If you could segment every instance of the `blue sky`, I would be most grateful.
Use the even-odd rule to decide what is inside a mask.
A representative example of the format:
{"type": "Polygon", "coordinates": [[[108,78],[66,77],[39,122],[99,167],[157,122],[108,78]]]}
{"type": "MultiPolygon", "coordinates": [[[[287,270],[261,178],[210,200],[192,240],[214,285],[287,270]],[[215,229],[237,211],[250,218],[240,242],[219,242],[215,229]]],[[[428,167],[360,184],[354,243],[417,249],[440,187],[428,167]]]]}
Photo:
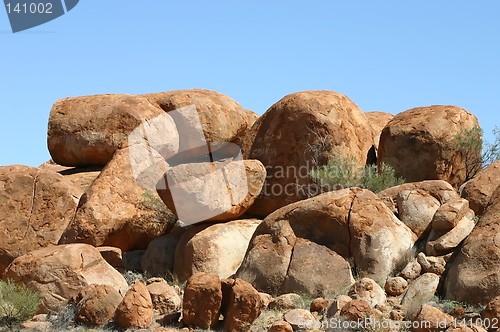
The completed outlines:
{"type": "Polygon", "coordinates": [[[379,110],[395,114],[413,107],[435,104],[453,104],[466,108],[478,117],[488,139],[492,140],[491,129],[500,122],[500,1],[494,1],[289,1],[164,1],[82,0],[72,11],[53,21],[25,32],[11,33],[5,9],[0,7],[0,107],[3,125],[0,131],[0,165],[17,163],[37,166],[50,158],[46,146],[47,121],[52,104],[58,99],[71,96],[105,93],[143,93],[188,88],[207,88],[226,94],[246,107],[260,114],[286,94],[302,90],[323,89],[338,91],[346,94],[365,111],[379,110]]]}

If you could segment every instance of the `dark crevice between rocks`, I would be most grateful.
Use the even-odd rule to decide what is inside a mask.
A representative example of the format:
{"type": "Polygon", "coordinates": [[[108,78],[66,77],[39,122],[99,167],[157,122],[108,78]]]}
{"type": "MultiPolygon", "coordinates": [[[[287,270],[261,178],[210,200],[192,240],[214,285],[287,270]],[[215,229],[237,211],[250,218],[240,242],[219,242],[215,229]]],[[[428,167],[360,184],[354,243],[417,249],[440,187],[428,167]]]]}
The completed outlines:
{"type": "Polygon", "coordinates": [[[33,188],[31,200],[31,206],[26,227],[26,231],[24,235],[24,238],[26,238],[30,227],[31,227],[31,221],[33,214],[35,205],[37,186],[38,177],[40,172],[38,171],[33,180],[33,188]]]}
{"type": "Polygon", "coordinates": [[[349,257],[348,261],[352,266],[351,265],[351,270],[354,277],[357,273],[357,269],[355,259],[352,252],[351,244],[353,240],[352,238],[351,227],[351,214],[357,195],[358,194],[356,194],[351,202],[351,204],[348,212],[347,221],[347,229],[349,234],[349,238],[348,249],[349,257]]]}

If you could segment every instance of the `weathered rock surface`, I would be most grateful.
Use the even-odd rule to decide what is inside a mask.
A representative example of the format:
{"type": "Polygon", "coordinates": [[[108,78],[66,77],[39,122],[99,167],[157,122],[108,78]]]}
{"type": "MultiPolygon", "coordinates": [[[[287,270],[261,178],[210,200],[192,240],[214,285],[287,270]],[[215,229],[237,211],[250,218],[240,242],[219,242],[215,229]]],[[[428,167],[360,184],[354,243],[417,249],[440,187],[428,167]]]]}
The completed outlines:
{"type": "Polygon", "coordinates": [[[424,304],[414,321],[420,322],[419,326],[412,329],[412,331],[417,332],[440,331],[448,331],[447,329],[452,326],[454,321],[453,317],[445,313],[439,309],[428,304],[424,304]]]}
{"type": "Polygon", "coordinates": [[[164,277],[173,273],[174,267],[176,247],[184,231],[175,228],[172,231],[155,239],[149,243],[148,247],[142,258],[141,263],[142,270],[152,276],[164,277]]]}
{"type": "Polygon", "coordinates": [[[462,185],[466,178],[465,161],[460,152],[449,148],[450,144],[454,137],[464,129],[470,129],[479,125],[476,117],[462,108],[451,106],[436,105],[432,106],[415,108],[398,114],[385,126],[380,138],[378,163],[384,162],[394,167],[397,175],[403,177],[409,182],[413,182],[425,180],[444,180],[456,187],[462,185]]]}
{"type": "Polygon", "coordinates": [[[126,292],[128,286],[123,276],[104,260],[97,249],[87,244],[70,244],[39,249],[17,258],[8,266],[3,278],[21,282],[40,293],[43,300],[41,311],[45,312],[49,310],[57,311],[63,308],[69,300],[74,297],[85,287],[91,284],[109,285],[122,294],[126,292]]]}
{"type": "Polygon", "coordinates": [[[314,328],[315,324],[315,318],[312,313],[307,310],[303,309],[293,309],[285,313],[284,317],[285,321],[291,325],[294,330],[299,330],[310,329],[314,328]]]}
{"type": "Polygon", "coordinates": [[[399,275],[406,279],[407,281],[413,280],[419,277],[422,271],[422,268],[419,263],[415,260],[409,262],[408,263],[402,270],[399,275]]]}
{"type": "Polygon", "coordinates": [[[180,310],[182,305],[182,300],[177,292],[174,287],[170,286],[164,279],[160,278],[152,278],[147,281],[147,289],[151,297],[153,305],[154,310],[160,315],[172,314],[180,310]]]}
{"type": "Polygon", "coordinates": [[[387,294],[391,296],[398,296],[404,293],[408,286],[408,283],[404,278],[400,277],[392,277],[387,279],[386,283],[384,288],[387,294]]]}
{"type": "Polygon", "coordinates": [[[418,314],[422,305],[430,301],[434,296],[438,287],[440,279],[438,275],[431,273],[426,273],[417,278],[416,280],[409,284],[408,288],[402,300],[402,308],[405,313],[407,318],[414,319],[418,314]]]}
{"type": "Polygon", "coordinates": [[[441,255],[445,255],[453,252],[463,240],[467,238],[473,230],[476,224],[473,211],[469,209],[469,213],[459,220],[453,229],[444,233],[441,231],[432,230],[429,236],[426,246],[426,250],[427,254],[436,256],[441,255]]]}
{"type": "Polygon", "coordinates": [[[228,305],[226,310],[224,313],[224,331],[239,331],[244,332],[248,331],[249,327],[256,318],[260,315],[262,307],[259,292],[250,284],[243,280],[236,278],[228,296],[228,305]]]}
{"type": "Polygon", "coordinates": [[[444,273],[445,269],[446,262],[443,257],[426,256],[423,252],[420,252],[417,256],[417,261],[422,268],[423,273],[433,273],[438,275],[442,275],[444,273]]]}
{"type": "Polygon", "coordinates": [[[108,285],[99,285],[91,284],[83,289],[78,296],[78,301],[76,311],[76,317],[77,321],[86,325],[97,326],[104,326],[113,319],[117,308],[123,299],[123,296],[114,288],[108,285]]]}
{"type": "Polygon", "coordinates": [[[399,219],[413,231],[419,238],[430,231],[430,225],[433,219],[433,216],[440,206],[440,202],[435,198],[425,191],[420,190],[401,191],[396,197],[396,201],[399,214],[398,215],[399,219]]]}
{"type": "MultiPolygon", "coordinates": [[[[195,107],[203,134],[207,143],[232,142],[238,144],[249,129],[258,117],[258,115],[251,111],[243,109],[241,105],[229,97],[214,91],[199,89],[192,89],[188,90],[180,90],[148,94],[143,96],[163,109],[167,114],[185,107],[195,107]]],[[[186,117],[180,124],[178,118],[174,118],[179,129],[181,136],[185,136],[185,131],[191,132],[193,127],[199,128],[193,118],[186,117]]],[[[181,137],[181,142],[180,150],[185,151],[194,147],[187,142],[183,142],[181,137]]]]}
{"type": "Polygon", "coordinates": [[[166,189],[157,192],[165,203],[184,223],[191,224],[203,221],[226,221],[236,219],[248,210],[261,191],[266,175],[266,170],[259,160],[235,160],[231,161],[183,164],[172,167],[166,172],[167,184],[166,189]]]}
{"type": "Polygon", "coordinates": [[[255,230],[261,222],[261,220],[256,219],[233,220],[226,223],[198,226],[186,231],[181,237],[178,243],[175,254],[174,273],[180,280],[185,280],[197,272],[202,272],[216,274],[222,279],[234,275],[240,266],[243,260],[251,238],[255,230]]]}
{"type": "Polygon", "coordinates": [[[371,307],[366,301],[362,300],[353,300],[344,305],[340,312],[340,316],[347,320],[352,321],[361,321],[368,317],[372,311],[371,307]]]}
{"type": "Polygon", "coordinates": [[[362,278],[352,285],[350,289],[348,294],[352,299],[359,300],[364,300],[373,308],[379,305],[385,304],[386,300],[386,296],[384,291],[374,280],[367,278],[362,278]]]}
{"type": "Polygon", "coordinates": [[[128,290],[118,307],[115,316],[115,321],[118,326],[125,329],[132,328],[147,328],[152,324],[154,315],[152,299],[145,284],[137,280],[128,290]]]}
{"type": "MultiPolygon", "coordinates": [[[[125,148],[119,150],[86,192],[82,198],[75,216],[61,238],[60,244],[79,242],[87,243],[96,246],[114,246],[126,251],[138,249],[145,249],[150,241],[166,232],[173,226],[174,216],[158,196],[155,189],[141,186],[133,169],[132,162],[131,148],[125,148]]],[[[165,167],[159,157],[157,162],[165,167]]]]}
{"type": "MultiPolygon", "coordinates": [[[[497,296],[487,304],[483,311],[481,312],[481,316],[484,321],[489,320],[490,324],[491,325],[492,325],[497,322],[496,326],[499,327],[500,321],[500,296],[497,296]]],[[[490,326],[488,327],[492,327],[494,326],[490,326]]]]}
{"type": "MultiPolygon", "coordinates": [[[[104,166],[111,160],[114,153],[127,139],[131,132],[144,122],[166,114],[163,110],[144,97],[129,95],[96,95],[63,99],[56,102],[53,106],[50,115],[48,129],[48,148],[53,160],[58,164],[66,166],[104,166]]],[[[178,146],[178,135],[176,130],[162,131],[166,142],[172,142],[171,153],[177,152],[178,146]]]]}
{"type": "Polygon", "coordinates": [[[73,217],[77,207],[78,202],[75,196],[76,190],[72,183],[59,174],[48,170],[41,170],[26,166],[15,165],[0,167],[0,276],[3,271],[15,258],[37,249],[57,244],[65,229],[73,217]]]}
{"type": "Polygon", "coordinates": [[[327,91],[306,91],[296,93],[286,96],[268,109],[264,115],[259,118],[248,132],[243,143],[243,154],[245,159],[259,159],[264,165],[268,173],[263,191],[249,211],[254,214],[263,217],[286,205],[308,197],[307,187],[313,183],[307,173],[315,166],[323,166],[333,155],[351,156],[357,159],[359,166],[365,165],[368,153],[373,145],[371,128],[363,112],[346,96],[335,92],[327,91]]]}
{"type": "Polygon", "coordinates": [[[491,199],[490,205],[485,212],[474,229],[465,241],[448,271],[447,278],[445,283],[446,293],[446,298],[469,303],[478,303],[485,304],[500,294],[500,190],[498,187],[491,199]]]}
{"type": "Polygon", "coordinates": [[[443,204],[452,199],[459,198],[458,194],[449,183],[441,180],[430,180],[404,184],[386,189],[378,193],[378,195],[382,200],[393,212],[397,214],[399,213],[397,208],[396,199],[399,194],[404,191],[421,190],[426,192],[443,204]]]}
{"type": "Polygon", "coordinates": [[[454,199],[447,202],[440,206],[434,215],[432,221],[432,229],[435,231],[440,231],[444,232],[452,230],[459,222],[465,216],[470,213],[469,204],[467,200],[462,198],[458,199],[454,199]]]}
{"type": "Polygon", "coordinates": [[[377,196],[367,190],[355,189],[347,189],[326,193],[316,197],[289,205],[268,216],[255,232],[244,261],[236,276],[252,283],[259,290],[269,292],[307,292],[315,296],[324,296],[344,290],[353,283],[349,264],[339,258],[351,260],[362,277],[368,277],[385,282],[386,278],[403,264],[416,237],[406,226],[399,221],[377,196]],[[308,266],[316,273],[304,273],[305,269],[299,270],[299,262],[308,266]],[[321,253],[321,262],[315,263],[313,252],[321,253]],[[326,278],[316,278],[325,273],[332,277],[326,278]]]}
{"type": "Polygon", "coordinates": [[[39,169],[44,170],[52,171],[58,173],[62,175],[74,185],[77,190],[74,194],[79,199],[91,185],[93,182],[99,175],[103,167],[70,167],[62,166],[57,164],[51,160],[50,160],[39,166],[39,169]]]}
{"type": "Polygon", "coordinates": [[[372,134],[374,139],[374,143],[375,149],[378,152],[380,137],[382,131],[389,121],[393,119],[394,115],[388,113],[375,111],[373,112],[366,112],[365,115],[372,130],[372,134]]]}
{"type": "Polygon", "coordinates": [[[183,321],[185,325],[199,327],[204,329],[208,329],[214,326],[219,319],[222,301],[222,295],[221,282],[218,276],[212,274],[202,273],[197,273],[187,280],[186,286],[184,290],[183,305],[183,321]]]}
{"type": "Polygon", "coordinates": [[[476,215],[481,216],[484,212],[492,196],[496,189],[500,184],[500,160],[497,160],[481,171],[471,180],[464,185],[460,195],[465,199],[469,201],[469,205],[476,215]]]}

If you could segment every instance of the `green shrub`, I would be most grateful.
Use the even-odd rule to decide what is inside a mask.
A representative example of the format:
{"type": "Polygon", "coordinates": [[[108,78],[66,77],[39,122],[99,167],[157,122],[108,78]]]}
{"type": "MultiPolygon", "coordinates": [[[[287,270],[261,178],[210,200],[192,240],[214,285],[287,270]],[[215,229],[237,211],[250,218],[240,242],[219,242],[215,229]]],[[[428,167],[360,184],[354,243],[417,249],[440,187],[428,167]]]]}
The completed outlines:
{"type": "Polygon", "coordinates": [[[360,187],[368,189],[376,193],[388,188],[405,183],[404,179],[396,176],[395,171],[391,166],[383,163],[378,167],[375,165],[370,165],[363,167],[359,167],[355,158],[351,157],[335,157],[326,165],[315,169],[310,172],[312,179],[322,187],[331,190],[354,187],[360,187]]]}
{"type": "Polygon", "coordinates": [[[33,291],[23,284],[17,284],[10,280],[5,281],[0,281],[0,321],[2,325],[11,326],[17,324],[33,317],[38,310],[42,300],[39,294],[33,291]]]}
{"type": "Polygon", "coordinates": [[[447,147],[450,152],[459,152],[463,159],[463,168],[465,171],[465,181],[472,179],[480,170],[495,161],[500,159],[500,128],[495,128],[493,132],[495,136],[495,142],[493,143],[483,142],[483,131],[478,125],[470,129],[463,129],[456,135],[452,139],[447,147]]]}

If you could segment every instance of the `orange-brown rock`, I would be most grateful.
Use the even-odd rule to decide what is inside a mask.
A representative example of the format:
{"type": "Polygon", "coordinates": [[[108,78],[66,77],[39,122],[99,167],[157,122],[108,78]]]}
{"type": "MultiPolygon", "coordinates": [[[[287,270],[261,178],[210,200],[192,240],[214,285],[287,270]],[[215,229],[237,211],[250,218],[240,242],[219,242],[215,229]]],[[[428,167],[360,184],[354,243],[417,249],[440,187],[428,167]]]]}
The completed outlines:
{"type": "Polygon", "coordinates": [[[450,184],[441,180],[429,180],[425,181],[408,183],[386,189],[377,194],[382,200],[394,213],[399,214],[396,201],[398,196],[401,192],[408,191],[420,190],[428,193],[442,204],[443,204],[453,199],[459,198],[458,194],[450,184]]]}
{"type": "Polygon", "coordinates": [[[445,313],[439,309],[428,304],[424,304],[421,309],[418,315],[415,319],[415,321],[420,323],[414,325],[412,331],[417,332],[433,332],[448,331],[447,329],[453,326],[454,322],[453,317],[445,313]]]}
{"type": "Polygon", "coordinates": [[[79,199],[91,185],[95,179],[99,176],[102,167],[70,167],[62,166],[57,164],[51,160],[50,160],[39,166],[39,169],[52,171],[58,173],[62,175],[68,180],[78,189],[75,194],[79,199]]]}
{"type": "Polygon", "coordinates": [[[359,166],[364,166],[367,160],[368,153],[373,145],[372,132],[364,113],[347,96],[331,91],[303,91],[286,96],[269,108],[264,115],[259,118],[248,132],[243,143],[243,150],[245,159],[259,159],[267,169],[267,176],[263,191],[249,211],[263,217],[288,204],[309,197],[309,187],[313,184],[308,172],[315,167],[325,165],[332,156],[347,156],[354,157],[357,161],[359,166]]]}
{"type": "Polygon", "coordinates": [[[360,321],[364,319],[370,315],[372,311],[372,309],[366,301],[362,300],[352,300],[345,305],[340,312],[340,316],[350,321],[360,321]]]}
{"type": "Polygon", "coordinates": [[[494,328],[493,324],[497,323],[496,324],[496,326],[500,328],[499,323],[500,325],[500,296],[497,296],[487,304],[483,311],[481,312],[481,316],[483,320],[486,324],[487,320],[490,324],[491,325],[487,328],[494,328]]]}
{"type": "Polygon", "coordinates": [[[254,112],[245,109],[238,103],[229,97],[214,91],[201,89],[189,89],[147,94],[143,96],[160,107],[165,111],[170,112],[184,107],[195,106],[205,138],[208,143],[231,142],[238,144],[242,138],[258,117],[254,112]]]}
{"type": "Polygon", "coordinates": [[[206,221],[227,221],[236,219],[247,211],[260,193],[266,176],[266,170],[259,160],[231,160],[230,161],[206,162],[182,164],[169,168],[166,174],[166,189],[158,189],[158,193],[167,206],[185,223],[190,224],[206,221]]]}
{"type": "MultiPolygon", "coordinates": [[[[86,192],[82,198],[75,216],[62,237],[60,244],[81,242],[90,244],[94,246],[112,246],[117,247],[124,251],[139,249],[145,249],[150,241],[168,231],[173,225],[175,219],[173,215],[158,196],[155,189],[143,186],[138,182],[131,165],[132,159],[131,148],[125,148],[119,150],[86,192]]],[[[161,160],[157,159],[161,166],[161,160]]]]}
{"type": "Polygon", "coordinates": [[[76,195],[77,190],[73,184],[61,175],[49,170],[43,170],[21,165],[0,167],[0,276],[3,271],[15,258],[37,249],[57,244],[64,231],[74,215],[78,204],[76,195]]]}
{"type": "Polygon", "coordinates": [[[153,322],[154,313],[152,299],[145,284],[137,280],[128,290],[123,299],[116,310],[115,321],[118,326],[125,329],[132,328],[148,328],[153,322]]]}
{"type": "Polygon", "coordinates": [[[461,196],[469,201],[470,208],[479,216],[483,214],[495,190],[500,184],[500,160],[497,160],[481,171],[471,180],[464,185],[461,194],[461,196]]]}
{"type": "Polygon", "coordinates": [[[78,296],[80,298],[77,304],[76,313],[76,320],[82,324],[94,326],[104,326],[113,319],[118,306],[124,297],[115,289],[108,285],[101,285],[91,284],[83,289],[78,296]]]}
{"type": "Polygon", "coordinates": [[[243,220],[234,220],[229,222],[210,225],[195,226],[191,229],[185,232],[180,239],[175,253],[174,274],[181,280],[186,280],[192,275],[198,272],[202,272],[215,274],[222,278],[227,278],[235,274],[243,260],[251,238],[255,230],[261,222],[261,220],[255,219],[245,219],[243,220]]]}
{"type": "Polygon", "coordinates": [[[231,332],[246,332],[254,320],[260,315],[262,308],[259,292],[250,284],[243,280],[236,278],[229,294],[227,309],[224,313],[224,330],[231,332]]]}
{"type": "Polygon", "coordinates": [[[156,312],[160,315],[171,314],[176,312],[181,309],[182,301],[179,295],[175,289],[167,283],[164,279],[160,278],[152,278],[147,281],[147,288],[151,296],[153,306],[156,312]]]}
{"type": "Polygon", "coordinates": [[[26,284],[30,288],[39,292],[43,301],[40,312],[57,311],[63,308],[70,299],[76,296],[82,289],[91,284],[109,285],[122,294],[126,291],[128,286],[124,277],[104,260],[97,249],[87,244],[68,244],[39,249],[17,258],[9,265],[3,276],[4,280],[9,279],[26,284]]]}
{"type": "Polygon", "coordinates": [[[372,133],[374,140],[375,151],[378,152],[380,137],[382,131],[389,121],[393,119],[394,115],[388,113],[375,111],[373,112],[366,112],[365,115],[371,128],[372,128],[372,133]]]}
{"type": "Polygon", "coordinates": [[[454,261],[452,262],[447,274],[447,278],[445,282],[446,294],[446,298],[468,303],[485,304],[497,296],[500,296],[500,187],[498,187],[492,196],[490,204],[478,223],[463,244],[454,261]]]}
{"type": "Polygon", "coordinates": [[[183,323],[188,326],[199,327],[204,329],[208,329],[212,327],[217,323],[219,319],[222,301],[222,293],[221,282],[218,276],[216,275],[204,273],[197,273],[188,279],[184,290],[183,305],[183,323]]]}
{"type": "Polygon", "coordinates": [[[351,268],[356,269],[362,277],[368,277],[383,282],[403,264],[416,238],[409,228],[402,224],[374,193],[356,188],[325,193],[310,199],[291,204],[276,211],[267,217],[255,232],[242,265],[238,271],[237,276],[252,283],[259,290],[273,293],[297,292],[308,293],[314,296],[326,296],[345,289],[353,283],[351,268]],[[346,261],[355,263],[353,267],[346,261]],[[328,274],[329,278],[321,277],[328,274]]]}
{"type": "Polygon", "coordinates": [[[466,177],[465,160],[459,151],[450,148],[450,144],[454,137],[464,129],[470,129],[479,125],[476,117],[462,108],[451,106],[436,105],[432,106],[415,108],[398,114],[386,125],[380,137],[378,162],[391,165],[395,170],[397,175],[403,177],[409,182],[414,182],[426,180],[445,180],[457,188],[464,183],[466,177]]]}
{"type": "Polygon", "coordinates": [[[58,164],[66,166],[104,166],[110,161],[114,153],[127,139],[129,134],[143,122],[164,114],[164,110],[150,102],[147,98],[130,95],[95,95],[62,99],[56,102],[51,109],[48,128],[48,148],[53,160],[58,164]]]}

